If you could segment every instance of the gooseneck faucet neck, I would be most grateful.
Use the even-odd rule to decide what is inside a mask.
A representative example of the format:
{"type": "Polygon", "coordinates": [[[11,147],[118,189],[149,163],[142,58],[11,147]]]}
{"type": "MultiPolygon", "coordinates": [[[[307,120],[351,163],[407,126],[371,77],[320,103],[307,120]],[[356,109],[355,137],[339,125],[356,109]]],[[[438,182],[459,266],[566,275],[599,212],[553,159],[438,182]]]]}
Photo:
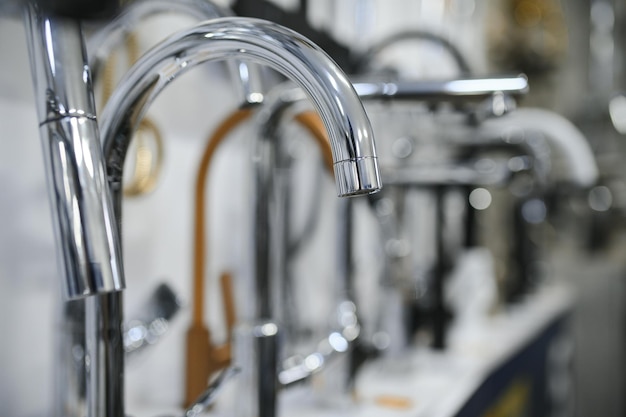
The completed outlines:
{"type": "Polygon", "coordinates": [[[102,127],[109,179],[115,190],[122,179],[122,166],[129,142],[128,133],[134,129],[148,106],[166,85],[189,69],[203,62],[236,58],[266,65],[284,74],[302,88],[312,100],[328,131],[331,142],[338,193],[341,197],[376,192],[381,186],[377,168],[377,161],[371,126],[361,103],[350,82],[336,64],[320,49],[305,38],[290,30],[267,21],[244,18],[223,18],[209,21],[172,37],[147,53],[130,71],[113,94],[102,116],[102,127]]]}
{"type": "MultiPolygon", "coordinates": [[[[111,96],[102,114],[101,125],[108,177],[118,222],[121,222],[122,181],[125,158],[133,132],[150,105],[164,88],[186,71],[204,62],[231,59],[236,59],[268,66],[284,74],[305,91],[320,114],[331,141],[338,195],[348,196],[375,192],[381,188],[372,129],[361,102],[346,76],[324,52],[301,35],[283,27],[266,21],[244,18],[223,18],[209,21],[174,35],[145,54],[122,79],[111,96]]],[[[269,382],[259,385],[258,400],[263,409],[262,416],[273,415],[275,410],[276,354],[273,337],[267,336],[267,346],[259,350],[266,353],[263,377],[269,382]]],[[[122,371],[124,358],[112,351],[102,352],[101,356],[114,355],[107,363],[118,363],[117,367],[105,367],[104,360],[100,368],[107,372],[100,380],[110,389],[122,390],[113,376],[122,371]]],[[[118,327],[114,322],[105,328],[118,327]]]]}

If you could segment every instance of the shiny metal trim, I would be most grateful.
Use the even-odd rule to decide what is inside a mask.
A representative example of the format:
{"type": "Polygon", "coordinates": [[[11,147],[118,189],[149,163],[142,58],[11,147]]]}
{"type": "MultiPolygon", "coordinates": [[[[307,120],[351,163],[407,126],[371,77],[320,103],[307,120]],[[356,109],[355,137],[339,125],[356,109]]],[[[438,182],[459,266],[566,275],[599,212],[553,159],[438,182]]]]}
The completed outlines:
{"type": "Polygon", "coordinates": [[[528,80],[526,76],[521,75],[514,77],[486,78],[471,78],[447,80],[374,82],[365,82],[355,81],[353,85],[362,100],[368,100],[392,98],[397,100],[450,101],[458,99],[466,102],[472,100],[483,100],[497,93],[502,93],[512,95],[521,95],[528,92],[528,80]]]}

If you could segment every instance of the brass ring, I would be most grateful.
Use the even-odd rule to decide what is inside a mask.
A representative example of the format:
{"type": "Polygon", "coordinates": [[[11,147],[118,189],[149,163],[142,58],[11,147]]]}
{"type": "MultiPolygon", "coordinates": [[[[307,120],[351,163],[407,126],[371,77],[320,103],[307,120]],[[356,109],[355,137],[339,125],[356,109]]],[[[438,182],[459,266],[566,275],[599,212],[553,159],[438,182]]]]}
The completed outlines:
{"type": "Polygon", "coordinates": [[[124,195],[130,197],[142,195],[146,194],[152,191],[156,186],[157,181],[162,168],[164,151],[163,150],[163,138],[157,126],[148,117],[142,119],[134,137],[137,147],[135,154],[135,162],[133,175],[128,184],[124,185],[124,195]],[[153,142],[153,146],[151,146],[147,138],[151,138],[153,142]]]}

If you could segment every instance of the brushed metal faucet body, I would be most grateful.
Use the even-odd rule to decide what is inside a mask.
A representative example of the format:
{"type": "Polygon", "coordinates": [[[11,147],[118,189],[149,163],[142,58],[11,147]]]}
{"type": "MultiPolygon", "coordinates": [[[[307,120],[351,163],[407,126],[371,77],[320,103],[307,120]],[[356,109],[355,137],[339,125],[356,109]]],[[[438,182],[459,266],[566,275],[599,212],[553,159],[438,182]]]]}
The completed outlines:
{"type": "MultiPolygon", "coordinates": [[[[332,145],[337,191],[341,197],[374,192],[381,187],[371,126],[359,99],[347,78],[325,53],[307,40],[294,32],[266,21],[241,18],[224,18],[207,22],[177,34],[144,55],[126,75],[112,95],[102,115],[102,131],[109,184],[112,191],[117,220],[121,222],[121,188],[124,160],[132,132],[150,104],[164,88],[184,72],[203,62],[229,59],[240,59],[271,67],[287,76],[306,92],[321,115],[329,134],[332,145]]],[[[269,339],[259,364],[259,375],[266,383],[257,385],[258,391],[253,400],[260,416],[274,416],[276,409],[276,369],[273,365],[276,355],[270,326],[262,326],[269,339]]],[[[117,351],[112,349],[101,356],[111,358],[103,362],[101,383],[111,388],[121,390],[121,386],[115,386],[115,375],[123,372],[123,357],[115,357],[117,351]],[[118,364],[114,368],[106,369],[105,363],[118,364]]],[[[120,317],[104,317],[111,325],[98,323],[96,318],[87,316],[87,328],[119,328],[120,317]]],[[[106,335],[102,334],[97,338],[103,340],[106,335]]]]}

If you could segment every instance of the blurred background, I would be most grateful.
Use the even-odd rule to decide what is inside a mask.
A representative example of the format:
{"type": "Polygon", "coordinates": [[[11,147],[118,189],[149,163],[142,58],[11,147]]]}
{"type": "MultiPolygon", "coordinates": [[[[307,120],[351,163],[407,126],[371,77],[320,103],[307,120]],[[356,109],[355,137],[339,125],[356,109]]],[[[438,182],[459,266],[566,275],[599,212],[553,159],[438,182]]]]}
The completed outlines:
{"type": "MultiPolygon", "coordinates": [[[[294,350],[327,331],[338,298],[348,292],[359,313],[360,333],[351,361],[350,381],[349,388],[333,389],[337,374],[324,374],[285,400],[283,415],[349,414],[394,412],[410,415],[543,416],[625,416],[626,336],[626,181],[626,3],[618,0],[402,0],[214,1],[239,15],[270,19],[304,34],[325,49],[354,81],[427,82],[481,78],[491,93],[472,100],[451,98],[444,93],[407,100],[369,100],[364,103],[374,129],[384,190],[372,197],[351,199],[348,216],[336,196],[332,176],[326,175],[320,150],[303,127],[287,122],[282,131],[289,167],[289,211],[283,213],[288,242],[282,317],[294,350]],[[529,90],[502,95],[496,80],[525,74],[529,90]],[[342,267],[339,232],[349,220],[350,262],[342,267]],[[348,290],[336,287],[349,275],[348,290]]],[[[146,317],[166,285],[171,312],[161,333],[126,361],[126,399],[130,415],[162,415],[181,406],[184,388],[185,335],[191,318],[195,177],[204,147],[217,126],[240,106],[240,97],[228,66],[213,62],[186,74],[154,102],[146,116],[156,128],[142,132],[160,170],[153,187],[141,187],[124,198],[123,246],[127,288],[124,294],[126,319],[146,317]]],[[[15,6],[0,6],[0,191],[0,415],[30,417],[50,415],[63,382],[59,347],[67,335],[60,288],[23,19],[15,6]]],[[[254,123],[242,123],[217,150],[207,182],[206,320],[216,345],[228,340],[218,274],[230,270],[235,280],[235,305],[240,316],[250,302],[245,283],[253,273],[252,137],[258,134],[254,123]]],[[[171,34],[197,23],[198,17],[162,12],[126,29],[128,36],[102,58],[109,65],[94,76],[97,109],[103,108],[112,87],[139,56],[171,34]]],[[[262,94],[282,85],[282,76],[264,70],[262,94]]],[[[85,24],[87,40],[107,23],[98,19],[85,24]]],[[[228,404],[211,412],[233,415],[228,404]]],[[[140,153],[137,143],[130,156],[140,153]]]]}

